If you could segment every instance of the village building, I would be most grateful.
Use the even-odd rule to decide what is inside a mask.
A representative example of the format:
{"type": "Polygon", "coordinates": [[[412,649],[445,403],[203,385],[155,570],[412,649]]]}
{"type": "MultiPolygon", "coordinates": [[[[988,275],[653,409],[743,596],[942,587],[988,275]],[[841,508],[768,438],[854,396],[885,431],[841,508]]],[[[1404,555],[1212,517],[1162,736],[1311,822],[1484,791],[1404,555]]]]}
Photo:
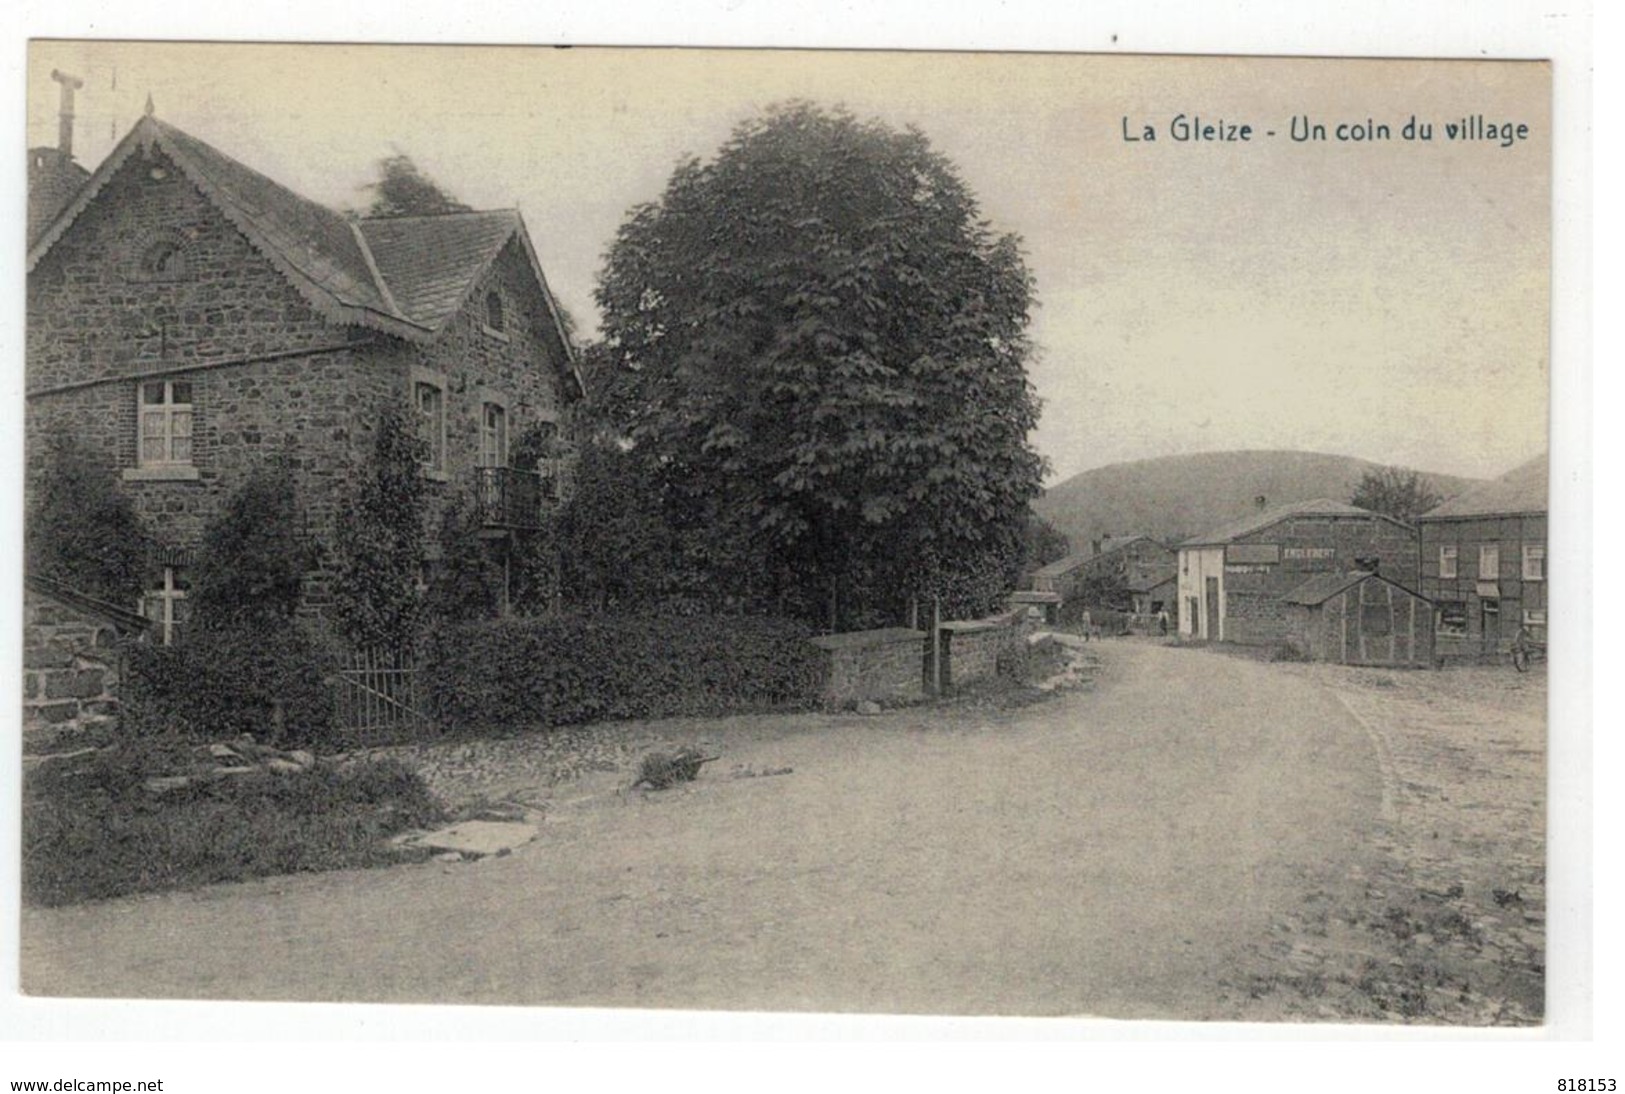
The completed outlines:
{"type": "MultiPolygon", "coordinates": [[[[523,218],[514,209],[386,219],[347,216],[301,196],[154,115],[150,109],[33,238],[27,258],[26,436],[29,475],[41,470],[52,438],[71,438],[116,474],[163,551],[142,608],[167,638],[184,613],[188,565],[208,523],[253,470],[278,457],[293,471],[306,536],[331,547],[386,407],[404,411],[423,433],[433,510],[461,496],[477,507],[492,556],[505,565],[510,535],[538,525],[561,488],[563,444],[583,381],[523,218]],[[520,439],[546,459],[515,466],[520,439]]],[[[30,172],[71,165],[71,109],[55,159],[30,150],[30,172]]],[[[306,578],[306,603],[319,611],[329,578],[320,562],[306,578]]],[[[425,530],[425,564],[433,561],[432,523],[425,530]]]]}
{"type": "Polygon", "coordinates": [[[1536,642],[1546,641],[1548,601],[1547,568],[1548,458],[1543,455],[1492,481],[1466,491],[1420,517],[1421,592],[1436,604],[1436,654],[1441,658],[1491,659],[1509,650],[1520,629],[1526,628],[1536,642]]]}
{"type": "Polygon", "coordinates": [[[1262,498],[1255,512],[1180,544],[1178,556],[1179,632],[1183,638],[1263,645],[1282,643],[1289,637],[1289,597],[1313,576],[1350,574],[1355,571],[1377,572],[1408,590],[1416,585],[1418,547],[1415,530],[1402,521],[1342,502],[1323,498],[1269,507],[1262,498]]]}
{"type": "Polygon", "coordinates": [[[1064,615],[1075,616],[1083,609],[1108,609],[1153,616],[1166,609],[1172,618],[1176,611],[1176,551],[1148,536],[1128,535],[1094,540],[1089,551],[1074,553],[1036,570],[1032,580],[1033,591],[1059,594],[1064,615]]]}
{"type": "Polygon", "coordinates": [[[1406,667],[1429,667],[1433,661],[1433,604],[1411,590],[1377,572],[1358,570],[1350,573],[1326,573],[1311,577],[1287,595],[1287,645],[1308,659],[1346,664],[1406,667]]]}

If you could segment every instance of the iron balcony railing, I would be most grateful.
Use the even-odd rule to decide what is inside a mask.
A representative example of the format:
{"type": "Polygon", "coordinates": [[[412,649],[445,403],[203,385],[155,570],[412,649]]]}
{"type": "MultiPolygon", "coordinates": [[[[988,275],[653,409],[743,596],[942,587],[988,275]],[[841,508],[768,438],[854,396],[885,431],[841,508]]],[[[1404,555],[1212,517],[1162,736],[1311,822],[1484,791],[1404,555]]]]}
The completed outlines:
{"type": "Polygon", "coordinates": [[[547,508],[559,500],[559,476],[556,471],[536,472],[504,467],[482,467],[477,469],[477,495],[482,524],[488,528],[534,530],[541,528],[547,508]]]}

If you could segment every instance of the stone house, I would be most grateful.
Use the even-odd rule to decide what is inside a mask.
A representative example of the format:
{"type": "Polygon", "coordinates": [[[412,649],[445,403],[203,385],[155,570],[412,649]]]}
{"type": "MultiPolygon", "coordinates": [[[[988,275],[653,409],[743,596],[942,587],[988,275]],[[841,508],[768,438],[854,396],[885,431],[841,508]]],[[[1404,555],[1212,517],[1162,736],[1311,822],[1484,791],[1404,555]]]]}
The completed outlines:
{"type": "Polygon", "coordinates": [[[1146,535],[1126,535],[1092,541],[1090,551],[1074,553],[1034,571],[1032,583],[1034,591],[1056,593],[1062,597],[1062,617],[1076,617],[1085,608],[1100,608],[1154,615],[1165,607],[1172,617],[1177,609],[1172,591],[1177,551],[1146,535]]]}
{"type": "Polygon", "coordinates": [[[1489,482],[1470,489],[1418,518],[1421,543],[1421,592],[1436,604],[1436,653],[1442,658],[1492,659],[1508,651],[1520,628],[1527,628],[1536,640],[1545,642],[1548,610],[1547,538],[1549,461],[1545,454],[1489,482]]]}
{"type": "MultiPolygon", "coordinates": [[[[557,457],[583,387],[576,360],[523,219],[515,209],[387,219],[351,218],[304,198],[204,142],[154,117],[149,110],[32,242],[27,258],[26,436],[29,473],[39,472],[51,437],[73,437],[116,473],[163,551],[142,606],[167,641],[184,615],[186,572],[206,525],[250,472],[275,456],[292,468],[307,534],[319,548],[332,544],[386,407],[401,408],[421,430],[431,455],[423,468],[435,511],[461,493],[479,508],[487,548],[505,566],[513,534],[539,525],[561,488],[561,465],[552,459],[514,467],[514,444],[527,433],[557,457]]],[[[331,551],[306,578],[306,604],[318,612],[326,598],[331,551]]],[[[425,566],[435,560],[431,523],[425,530],[425,566]]]]}
{"type": "Polygon", "coordinates": [[[1179,632],[1185,638],[1265,645],[1286,641],[1289,634],[1289,595],[1315,575],[1375,571],[1407,588],[1416,588],[1418,544],[1415,531],[1402,521],[1341,502],[1323,498],[1268,507],[1262,504],[1257,511],[1183,543],[1178,550],[1179,632]]]}

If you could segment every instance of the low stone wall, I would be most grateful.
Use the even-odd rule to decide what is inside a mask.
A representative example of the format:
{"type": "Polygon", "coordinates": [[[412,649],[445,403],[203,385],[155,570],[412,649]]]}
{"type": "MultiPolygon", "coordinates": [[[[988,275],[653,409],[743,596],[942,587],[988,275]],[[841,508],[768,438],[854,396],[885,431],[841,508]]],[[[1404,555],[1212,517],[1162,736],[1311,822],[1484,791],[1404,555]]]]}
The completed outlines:
{"type": "Polygon", "coordinates": [[[816,637],[810,641],[826,655],[821,699],[828,706],[842,706],[866,700],[879,702],[917,700],[923,697],[924,660],[927,634],[907,627],[874,630],[816,637]]]}
{"type": "Polygon", "coordinates": [[[122,634],[132,629],[134,617],[118,618],[125,613],[103,614],[77,596],[61,597],[39,589],[31,582],[25,590],[23,730],[26,737],[40,743],[108,727],[117,720],[121,665],[119,645],[122,634]]]}
{"type": "Polygon", "coordinates": [[[1024,609],[981,620],[947,622],[940,626],[943,651],[943,684],[949,688],[961,688],[995,678],[1000,654],[1037,628],[1037,621],[1031,619],[1024,609]]]}

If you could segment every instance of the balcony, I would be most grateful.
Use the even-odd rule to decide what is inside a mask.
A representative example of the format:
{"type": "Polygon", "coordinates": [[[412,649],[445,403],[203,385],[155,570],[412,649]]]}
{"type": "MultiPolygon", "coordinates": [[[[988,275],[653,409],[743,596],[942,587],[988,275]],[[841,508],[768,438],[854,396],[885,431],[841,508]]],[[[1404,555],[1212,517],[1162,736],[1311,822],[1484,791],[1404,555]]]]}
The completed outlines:
{"type": "Polygon", "coordinates": [[[505,467],[482,467],[476,469],[476,495],[482,525],[488,530],[536,530],[542,526],[546,510],[558,501],[558,476],[505,467]]]}

